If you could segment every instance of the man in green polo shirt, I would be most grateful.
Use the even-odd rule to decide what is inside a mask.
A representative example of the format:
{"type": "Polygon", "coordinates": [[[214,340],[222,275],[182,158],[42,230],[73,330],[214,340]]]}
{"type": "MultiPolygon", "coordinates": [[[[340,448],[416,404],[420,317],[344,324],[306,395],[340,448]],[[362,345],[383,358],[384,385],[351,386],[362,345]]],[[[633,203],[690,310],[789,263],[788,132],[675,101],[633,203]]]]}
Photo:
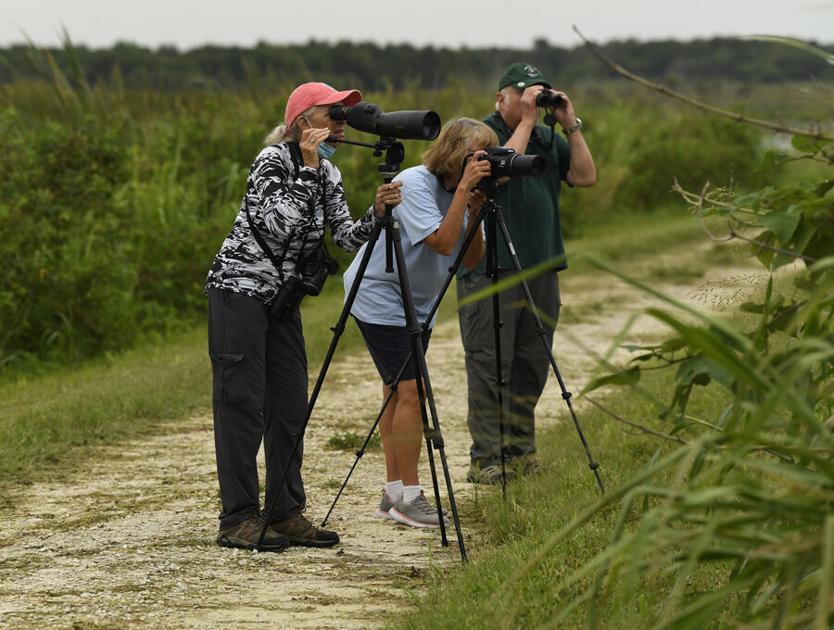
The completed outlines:
{"type": "MultiPolygon", "coordinates": [[[[591,187],[597,180],[592,156],[581,131],[582,123],[575,113],[573,104],[564,92],[554,91],[563,99],[558,107],[550,109],[565,137],[538,123],[537,95],[552,88],[537,68],[529,64],[515,63],[508,68],[499,81],[495,112],[484,121],[497,132],[501,144],[523,154],[543,155],[549,166],[542,177],[514,177],[500,187],[495,199],[500,206],[519,259],[524,269],[544,264],[547,270],[528,281],[534,302],[547,328],[551,346],[560,304],[557,272],[567,267],[559,214],[559,199],[562,180],[575,187],[591,187]]],[[[535,468],[535,406],[543,390],[549,371],[549,360],[519,284],[500,293],[502,377],[504,381],[504,439],[508,476],[518,469],[523,472],[535,468]]],[[[469,481],[497,484],[501,479],[501,440],[497,399],[495,350],[492,300],[484,299],[460,309],[459,318],[466,359],[468,387],[468,425],[472,439],[469,481]]],[[[457,282],[458,298],[463,298],[489,286],[491,279],[482,261],[474,271],[461,271],[457,282]]],[[[505,279],[515,273],[507,250],[499,236],[498,279],[505,279]]]]}

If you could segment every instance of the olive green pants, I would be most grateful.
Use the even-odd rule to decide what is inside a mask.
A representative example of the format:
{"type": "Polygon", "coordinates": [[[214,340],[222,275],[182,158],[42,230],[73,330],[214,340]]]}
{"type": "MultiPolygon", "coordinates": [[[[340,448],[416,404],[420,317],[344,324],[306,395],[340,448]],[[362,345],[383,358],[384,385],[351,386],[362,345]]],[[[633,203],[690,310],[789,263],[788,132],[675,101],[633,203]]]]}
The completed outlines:
{"type": "MultiPolygon", "coordinates": [[[[527,304],[521,284],[517,284],[499,293],[501,327],[500,332],[501,376],[505,384],[503,391],[503,422],[506,457],[511,458],[535,453],[535,408],[546,382],[550,367],[547,352],[534,318],[527,304]]],[[[499,415],[493,300],[489,297],[462,307],[459,312],[459,321],[465,353],[468,387],[468,426],[472,440],[470,455],[472,462],[482,468],[499,463],[501,456],[500,413],[499,415]]],[[[552,347],[553,335],[560,309],[558,277],[554,270],[527,280],[535,306],[544,326],[548,348],[552,347]]],[[[471,273],[457,280],[457,291],[459,300],[489,286],[492,280],[486,275],[471,273]]],[[[500,272],[499,280],[512,276],[516,272],[500,272]]]]}

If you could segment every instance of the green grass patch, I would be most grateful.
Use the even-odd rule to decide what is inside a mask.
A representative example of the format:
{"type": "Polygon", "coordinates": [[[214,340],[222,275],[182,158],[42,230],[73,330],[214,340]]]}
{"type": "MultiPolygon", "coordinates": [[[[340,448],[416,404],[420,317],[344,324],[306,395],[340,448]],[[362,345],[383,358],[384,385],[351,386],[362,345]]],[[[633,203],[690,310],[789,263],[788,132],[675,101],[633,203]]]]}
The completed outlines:
{"type": "MultiPolygon", "coordinates": [[[[0,386],[0,481],[24,481],[51,474],[55,464],[71,464],[71,459],[83,456],[87,446],[114,442],[159,430],[163,423],[210,409],[211,371],[207,355],[205,327],[199,326],[185,332],[170,335],[132,350],[76,365],[47,369],[44,374],[26,373],[8,374],[0,386]]],[[[630,215],[590,229],[584,238],[569,243],[570,250],[578,254],[587,252],[617,260],[627,249],[630,258],[654,253],[670,243],[686,241],[699,235],[698,223],[684,213],[662,213],[649,220],[646,216],[630,215]]],[[[304,329],[312,382],[333,338],[330,328],[337,320],[343,304],[341,281],[333,278],[320,297],[306,300],[302,307],[304,329]]],[[[355,350],[363,345],[356,325],[349,320],[339,343],[338,354],[355,350]]],[[[441,319],[455,316],[454,286],[439,312],[441,319]]],[[[577,255],[578,261],[571,270],[591,271],[577,255]]]]}
{"type": "MultiPolygon", "coordinates": [[[[346,431],[334,435],[329,438],[327,442],[327,447],[333,450],[355,451],[361,448],[367,438],[367,434],[361,434],[351,431],[346,431]]],[[[378,433],[375,432],[368,443],[366,450],[379,450],[381,447],[381,439],[378,433]]]]}
{"type": "MultiPolygon", "coordinates": [[[[91,361],[81,366],[69,366],[36,376],[17,375],[0,386],[0,481],[25,481],[52,474],[43,467],[63,463],[83,455],[83,447],[114,442],[159,429],[161,423],[211,409],[211,368],[207,353],[206,327],[201,326],[187,332],[116,355],[91,361]]],[[[315,376],[333,337],[327,327],[336,322],[342,307],[343,294],[339,282],[331,280],[328,290],[317,298],[306,301],[302,309],[311,379],[315,376]]],[[[339,352],[351,351],[363,343],[355,326],[350,322],[339,342],[339,352]]]]}
{"type": "MultiPolygon", "coordinates": [[[[468,548],[470,563],[457,569],[437,571],[430,576],[426,597],[416,600],[417,607],[403,618],[392,620],[390,627],[417,629],[427,628],[522,628],[545,627],[572,602],[572,598],[590,585],[593,574],[576,584],[565,586],[561,582],[608,545],[619,514],[619,504],[615,504],[552,549],[546,547],[556,533],[600,498],[598,488],[571,420],[567,416],[560,425],[539,434],[539,456],[544,471],[509,485],[506,502],[502,500],[500,489],[480,489],[475,498],[462,503],[463,531],[476,533],[468,548]]],[[[668,442],[617,423],[600,410],[580,403],[578,415],[609,493],[668,450],[668,442]]],[[[634,583],[609,584],[604,594],[603,627],[646,627],[651,624],[653,607],[667,591],[669,584],[633,576],[634,583]]],[[[644,397],[625,395],[619,390],[607,399],[596,397],[620,416],[664,432],[670,429],[658,421],[646,420],[657,415],[657,405],[644,397]]],[[[658,373],[644,386],[661,397],[672,388],[672,374],[658,373]]],[[[701,400],[695,404],[705,416],[717,414],[723,402],[714,398],[701,400]]],[[[585,611],[580,607],[557,627],[576,627],[585,622],[585,611]]],[[[716,579],[717,573],[692,577],[707,584],[716,579]]]]}
{"type": "Polygon", "coordinates": [[[683,209],[681,205],[676,205],[648,214],[629,212],[586,227],[578,239],[568,239],[566,247],[570,271],[588,271],[590,266],[585,260],[585,256],[601,257],[627,265],[640,256],[655,254],[661,251],[674,251],[676,247],[688,246],[695,241],[703,242],[703,232],[697,219],[683,209]]]}

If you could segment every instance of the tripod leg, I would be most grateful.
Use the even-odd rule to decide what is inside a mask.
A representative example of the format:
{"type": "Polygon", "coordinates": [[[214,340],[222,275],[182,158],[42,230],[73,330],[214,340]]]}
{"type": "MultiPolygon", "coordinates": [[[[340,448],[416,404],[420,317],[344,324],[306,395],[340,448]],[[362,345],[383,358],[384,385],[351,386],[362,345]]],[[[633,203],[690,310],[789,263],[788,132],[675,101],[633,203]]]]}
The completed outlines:
{"type": "Polygon", "coordinates": [[[443,470],[462,561],[466,562],[467,558],[450,474],[433,394],[422,344],[421,335],[422,328],[418,324],[398,228],[395,223],[392,229],[392,237],[405,314],[406,326],[411,336],[412,359],[415,364],[418,393],[418,400],[422,400],[424,394],[432,416],[433,430],[429,431],[425,403],[420,403],[421,412],[429,455],[430,468],[435,494],[443,544],[448,545],[445,533],[445,527],[432,451],[432,447],[436,448],[439,454],[443,470]]]}
{"type": "MultiPolygon", "coordinates": [[[[604,494],[605,490],[599,470],[599,464],[595,461],[571,402],[572,394],[568,391],[557,365],[549,340],[548,335],[536,308],[528,283],[522,278],[521,284],[528,306],[533,317],[540,337],[542,341],[550,363],[559,384],[562,397],[565,401],[589,462],[589,466],[595,476],[600,491],[604,494]]],[[[505,222],[499,208],[495,204],[494,213],[496,221],[506,245],[516,272],[522,272],[522,267],[518,258],[505,222]]]]}
{"type": "MultiPolygon", "coordinates": [[[[506,487],[507,483],[506,472],[506,434],[504,418],[504,390],[505,384],[503,376],[501,345],[501,331],[503,324],[501,317],[499,293],[495,290],[492,295],[494,342],[495,366],[495,379],[499,426],[499,439],[502,491],[503,497],[506,501],[506,487]]],[[[487,270],[494,290],[498,282],[497,239],[495,213],[490,213],[487,225],[487,270]]]]}
{"type": "Polygon", "coordinates": [[[286,484],[286,479],[293,461],[296,457],[319,394],[340,338],[344,331],[346,322],[355,299],[361,282],[380,234],[386,221],[378,221],[375,225],[370,236],[356,276],[347,297],[339,319],[332,329],[334,334],[329,347],[309,400],[307,412],[304,422],[298,435],[295,439],[292,449],[269,506],[266,506],[264,522],[256,548],[260,548],[266,533],[271,515],[286,484]]]}
{"type": "Polygon", "coordinates": [[[384,401],[375,421],[367,435],[362,447],[356,453],[356,458],[348,473],[341,487],[333,501],[326,515],[321,523],[321,527],[325,526],[331,514],[335,507],[356,467],[363,456],[390,402],[397,390],[397,387],[408,363],[407,360],[403,365],[390,388],[390,392],[384,401]]]}
{"type": "MultiPolygon", "coordinates": [[[[462,246],[453,263],[449,268],[449,273],[430,310],[423,327],[425,331],[437,312],[442,300],[455,277],[465,254],[473,239],[480,236],[479,226],[483,223],[487,213],[484,205],[475,219],[475,223],[468,232],[462,246]]],[[[399,370],[391,386],[391,392],[384,402],[380,411],[361,449],[356,453],[357,457],[340,489],[321,524],[324,527],[343,492],[359,461],[363,455],[397,387],[408,364],[412,359],[412,353],[407,358],[399,370]]],[[[433,453],[429,452],[429,456],[433,463],[433,453]]],[[[430,442],[426,448],[430,448],[430,442]]]]}

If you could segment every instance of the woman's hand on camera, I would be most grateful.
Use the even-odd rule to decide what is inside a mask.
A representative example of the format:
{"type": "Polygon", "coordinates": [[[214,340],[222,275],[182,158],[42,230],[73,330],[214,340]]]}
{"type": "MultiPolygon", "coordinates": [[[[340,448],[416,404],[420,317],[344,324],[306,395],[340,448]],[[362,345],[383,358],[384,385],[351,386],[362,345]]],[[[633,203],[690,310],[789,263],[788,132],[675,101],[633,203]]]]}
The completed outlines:
{"type": "Polygon", "coordinates": [[[318,168],[320,164],[318,152],[318,146],[327,139],[331,132],[329,128],[307,128],[302,131],[299,145],[304,161],[305,166],[314,168],[318,168]]]}
{"type": "Polygon", "coordinates": [[[396,182],[386,183],[379,186],[376,192],[374,206],[374,212],[378,217],[382,217],[385,212],[386,205],[395,206],[400,204],[402,200],[401,192],[402,182],[397,180],[396,182]]]}
{"type": "Polygon", "coordinates": [[[490,176],[491,166],[489,160],[480,160],[481,157],[486,155],[486,150],[475,151],[467,163],[465,167],[457,188],[462,188],[467,195],[472,192],[479,182],[484,178],[490,176]]]}

